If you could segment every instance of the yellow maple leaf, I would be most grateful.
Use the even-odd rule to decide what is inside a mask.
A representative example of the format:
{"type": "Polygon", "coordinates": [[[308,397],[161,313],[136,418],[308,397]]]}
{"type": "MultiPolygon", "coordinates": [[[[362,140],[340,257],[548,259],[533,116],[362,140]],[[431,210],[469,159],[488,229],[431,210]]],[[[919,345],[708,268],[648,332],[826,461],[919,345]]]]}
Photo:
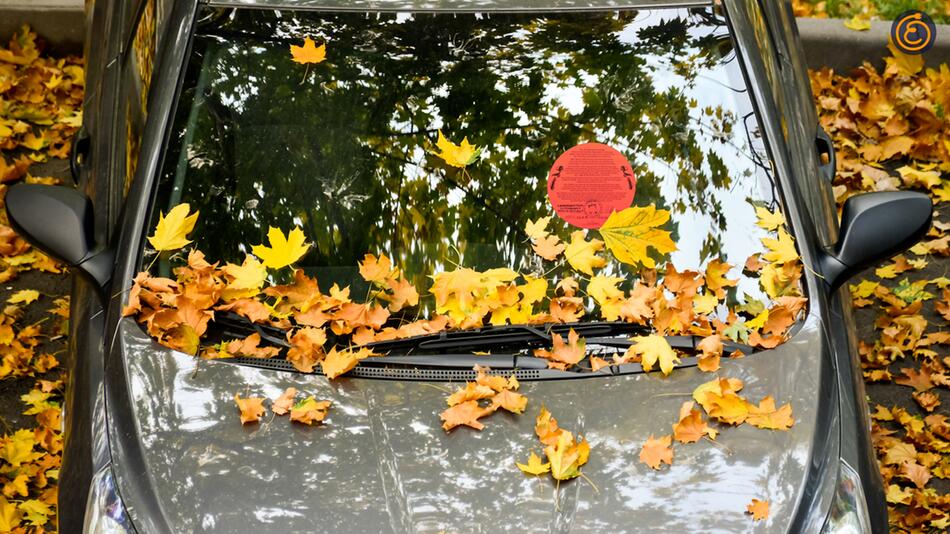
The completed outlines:
{"type": "Polygon", "coordinates": [[[31,462],[42,456],[44,453],[33,452],[33,448],[36,443],[33,431],[28,429],[22,429],[17,431],[11,436],[4,437],[0,449],[0,458],[12,466],[16,467],[22,464],[31,462]]]}
{"type": "Polygon", "coordinates": [[[774,399],[770,396],[766,396],[757,406],[753,404],[749,404],[749,414],[745,421],[750,424],[759,428],[775,430],[788,430],[794,423],[791,404],[785,404],[780,408],[776,408],[774,399]]]}
{"type": "Polygon", "coordinates": [[[875,289],[880,285],[878,282],[873,282],[869,280],[862,280],[859,284],[855,285],[854,284],[850,285],[852,297],[861,298],[867,298],[874,293],[875,289]]]}
{"type": "Polygon", "coordinates": [[[583,231],[579,230],[572,232],[570,241],[567,245],[564,252],[565,257],[573,269],[588,275],[593,275],[593,269],[602,267],[607,264],[605,259],[596,255],[598,251],[602,250],[605,242],[595,239],[587,241],[583,231]]]}
{"type": "Polygon", "coordinates": [[[758,220],[756,225],[768,231],[773,231],[784,225],[786,221],[784,216],[781,212],[777,210],[773,212],[763,207],[755,207],[755,213],[758,220]]]}
{"type": "Polygon", "coordinates": [[[924,65],[924,60],[923,55],[914,55],[906,54],[897,49],[891,41],[887,46],[893,57],[885,57],[886,66],[885,71],[886,74],[893,73],[904,76],[914,76],[922,70],[924,65]]]}
{"type": "Polygon", "coordinates": [[[675,251],[676,247],[670,236],[670,232],[658,228],[669,220],[670,214],[667,210],[657,209],[652,204],[645,207],[636,206],[625,209],[619,212],[613,212],[599,230],[607,247],[619,261],[633,265],[640,263],[649,268],[655,267],[655,261],[649,257],[647,250],[650,246],[663,255],[675,251]]]}
{"type": "Polygon", "coordinates": [[[329,352],[322,363],[322,368],[324,373],[328,378],[333,379],[341,375],[346,373],[356,367],[360,360],[375,355],[371,350],[363,348],[355,351],[349,349],[337,350],[335,346],[329,352]]]}
{"type": "Polygon", "coordinates": [[[641,356],[641,364],[644,371],[650,372],[655,364],[659,362],[661,372],[665,375],[669,375],[677,363],[679,363],[679,359],[676,353],[668,343],[664,336],[654,334],[646,336],[637,336],[630,339],[635,343],[628,350],[641,356]]]}
{"type": "Polygon", "coordinates": [[[708,292],[703,294],[698,294],[693,297],[693,309],[696,314],[708,314],[713,312],[718,304],[719,301],[715,294],[709,293],[708,292]]]}
{"type": "Polygon", "coordinates": [[[200,212],[189,215],[190,207],[188,203],[183,203],[172,208],[166,216],[160,212],[160,218],[153,235],[147,238],[155,251],[167,251],[180,249],[190,243],[186,236],[193,230],[200,212]]]}
{"type": "Polygon", "coordinates": [[[8,298],[7,303],[12,304],[19,304],[17,303],[29,304],[35,301],[39,298],[40,294],[37,290],[29,289],[25,289],[16,292],[8,298]]]}
{"type": "Polygon", "coordinates": [[[591,278],[586,291],[597,303],[602,305],[611,300],[622,299],[624,296],[623,292],[618,288],[618,284],[622,282],[622,278],[614,276],[596,275],[591,278]]]}
{"type": "Polygon", "coordinates": [[[909,187],[913,187],[917,186],[932,190],[942,184],[939,171],[933,170],[922,170],[906,165],[896,169],[905,185],[909,187]]]}
{"type": "Polygon", "coordinates": [[[761,242],[770,250],[762,257],[767,261],[774,263],[786,263],[794,261],[799,258],[794,241],[790,234],[783,229],[778,230],[778,239],[765,238],[761,238],[761,242]]]}
{"type": "Polygon", "coordinates": [[[846,28],[856,31],[868,31],[871,27],[871,23],[869,19],[865,16],[860,15],[856,15],[850,19],[845,20],[843,24],[846,28]]]}
{"type": "Polygon", "coordinates": [[[302,64],[317,64],[323,62],[326,56],[326,44],[316,47],[314,42],[310,37],[305,38],[303,46],[290,45],[290,50],[293,61],[302,64]]]}
{"type": "Polygon", "coordinates": [[[16,504],[10,502],[4,497],[0,495],[0,531],[5,532],[10,532],[20,525],[22,517],[22,513],[17,509],[16,504]]]}
{"type": "Polygon", "coordinates": [[[589,445],[584,439],[576,443],[571,432],[562,430],[554,444],[545,447],[545,454],[550,463],[552,477],[558,480],[566,480],[574,478],[580,475],[579,467],[586,463],[589,456],[589,445]]]}
{"type": "Polygon", "coordinates": [[[242,265],[228,264],[221,268],[230,279],[221,297],[227,300],[239,298],[248,298],[257,295],[267,276],[267,269],[258,259],[251,255],[247,254],[242,265]]]}
{"type": "Polygon", "coordinates": [[[263,261],[264,266],[271,269],[279,269],[292,264],[301,258],[308,250],[310,245],[305,242],[305,237],[301,229],[297,227],[290,231],[286,237],[280,229],[273,227],[269,227],[268,236],[269,247],[262,244],[253,246],[252,252],[263,261]]]}
{"type": "Polygon", "coordinates": [[[527,474],[537,476],[549,472],[551,468],[551,463],[542,463],[541,458],[532,451],[530,454],[527,464],[523,464],[516,461],[516,466],[523,472],[527,474]]]}
{"type": "Polygon", "coordinates": [[[37,526],[45,525],[48,521],[49,516],[54,513],[50,506],[43,502],[37,499],[29,499],[19,504],[18,508],[25,513],[25,519],[31,524],[37,526]]]}
{"type": "Polygon", "coordinates": [[[535,221],[528,220],[525,227],[525,232],[530,239],[542,239],[548,236],[547,226],[552,218],[550,215],[546,217],[541,217],[535,221]]]}
{"type": "Polygon", "coordinates": [[[441,152],[436,155],[448,164],[455,167],[463,168],[475,162],[481,154],[483,149],[475,146],[470,143],[466,136],[463,140],[460,145],[456,145],[447,139],[439,129],[438,135],[437,146],[441,152]]]}

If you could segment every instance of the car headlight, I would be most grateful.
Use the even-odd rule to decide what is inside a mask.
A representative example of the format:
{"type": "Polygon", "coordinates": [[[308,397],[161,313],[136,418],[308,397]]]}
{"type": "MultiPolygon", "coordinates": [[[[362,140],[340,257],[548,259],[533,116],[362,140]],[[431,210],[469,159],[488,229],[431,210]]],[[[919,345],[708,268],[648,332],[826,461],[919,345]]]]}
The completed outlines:
{"type": "Polygon", "coordinates": [[[865,497],[860,479],[855,471],[845,461],[840,461],[836,491],[832,505],[821,532],[825,534],[862,534],[871,531],[869,514],[865,497]]]}
{"type": "Polygon", "coordinates": [[[86,508],[83,532],[87,534],[134,534],[135,531],[126,512],[117,490],[110,465],[106,465],[93,477],[86,508]]]}

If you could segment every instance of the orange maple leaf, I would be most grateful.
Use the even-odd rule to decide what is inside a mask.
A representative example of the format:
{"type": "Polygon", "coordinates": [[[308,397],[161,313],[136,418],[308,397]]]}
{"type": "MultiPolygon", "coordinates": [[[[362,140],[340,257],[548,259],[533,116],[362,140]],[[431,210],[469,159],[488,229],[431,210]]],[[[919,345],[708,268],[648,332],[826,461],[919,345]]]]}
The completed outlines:
{"type": "Polygon", "coordinates": [[[753,498],[751,502],[747,507],[747,513],[752,515],[753,520],[756,521],[767,519],[769,515],[769,501],[763,501],[753,498]]]}
{"type": "Polygon", "coordinates": [[[666,435],[656,438],[652,434],[642,447],[639,457],[639,461],[656,470],[660,469],[661,465],[664,463],[671,465],[673,460],[672,439],[672,435],[666,435]]]}
{"type": "Polygon", "coordinates": [[[239,394],[235,394],[234,399],[240,411],[240,417],[242,424],[259,421],[265,410],[263,403],[265,399],[258,397],[251,397],[242,399],[239,394]]]}
{"type": "Polygon", "coordinates": [[[290,387],[285,390],[278,398],[273,401],[272,406],[272,411],[278,415],[283,415],[290,411],[294,404],[294,399],[297,394],[296,388],[290,387]]]}
{"type": "Polygon", "coordinates": [[[310,37],[306,37],[302,46],[290,45],[290,49],[293,61],[302,64],[318,64],[324,61],[326,56],[326,44],[316,47],[314,42],[310,37]]]}
{"type": "Polygon", "coordinates": [[[481,407],[476,400],[469,400],[451,407],[443,411],[440,416],[443,422],[442,426],[444,430],[449,431],[458,426],[463,425],[479,430],[483,429],[484,425],[477,420],[494,412],[495,408],[493,406],[481,407]]]}

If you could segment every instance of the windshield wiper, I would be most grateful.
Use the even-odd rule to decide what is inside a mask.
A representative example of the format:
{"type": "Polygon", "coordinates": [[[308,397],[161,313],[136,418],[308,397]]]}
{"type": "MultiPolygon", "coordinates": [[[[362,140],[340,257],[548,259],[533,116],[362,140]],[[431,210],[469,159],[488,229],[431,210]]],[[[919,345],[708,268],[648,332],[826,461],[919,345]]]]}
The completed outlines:
{"type": "Polygon", "coordinates": [[[542,325],[510,325],[486,327],[478,329],[438,333],[402,339],[374,342],[364,346],[378,352],[392,352],[439,351],[463,349],[498,348],[509,346],[549,346],[553,344],[553,333],[566,337],[571,329],[584,338],[629,334],[647,334],[651,331],[646,327],[629,323],[601,321],[601,322],[553,323],[542,325]]]}

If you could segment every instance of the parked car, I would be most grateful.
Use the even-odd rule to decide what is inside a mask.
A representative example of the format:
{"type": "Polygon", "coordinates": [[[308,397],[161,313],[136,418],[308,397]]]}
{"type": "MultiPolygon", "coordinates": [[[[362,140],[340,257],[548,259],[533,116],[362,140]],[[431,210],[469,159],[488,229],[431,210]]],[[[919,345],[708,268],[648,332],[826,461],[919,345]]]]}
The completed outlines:
{"type": "MultiPolygon", "coordinates": [[[[59,490],[60,532],[227,532],[748,531],[753,523],[745,508],[752,498],[770,501],[770,514],[754,527],[787,532],[886,532],[884,490],[873,451],[846,281],[854,274],[912,246],[930,227],[932,206],[928,196],[909,192],[868,193],[847,199],[839,223],[831,190],[835,161],[831,142],[818,126],[791,6],[775,1],[615,0],[96,0],[91,5],[84,126],[72,156],[78,188],[17,184],[6,193],[10,221],[31,243],[70,265],[74,274],[63,459],[59,490]],[[710,258],[722,258],[743,273],[724,303],[765,301],[758,278],[741,265],[761,247],[753,207],[783,214],[803,264],[800,292],[808,304],[783,344],[746,350],[745,358],[723,359],[719,375],[741,378],[750,396],[792,403],[795,423],[788,431],[725,427],[718,441],[676,446],[674,464],[656,472],[636,459],[649,436],[667,434],[681,400],[712,376],[697,367],[694,335],[667,336],[684,361],[665,379],[635,363],[599,370],[553,370],[529,355],[491,358],[493,370],[517,376],[530,407],[523,416],[496,415],[484,430],[441,430],[438,417],[453,383],[471,379],[491,336],[515,332],[523,347],[536,346],[520,325],[486,326],[414,359],[421,342],[455,337],[423,336],[387,346],[402,360],[361,366],[337,381],[299,371],[284,358],[203,360],[162,345],[122,310],[136,272],[171,277],[178,258],[153,254],[146,239],[160,216],[184,201],[201,214],[191,239],[210,261],[238,262],[272,227],[303,227],[312,248],[298,264],[323,287],[361,287],[356,264],[367,253],[387,252],[422,293],[435,269],[456,264],[531,272],[540,265],[525,244],[524,223],[552,213],[544,180],[560,154],[592,140],[612,147],[629,160],[637,181],[624,202],[669,209],[676,249],[657,263],[697,269],[710,258]],[[583,479],[555,483],[526,476],[513,467],[534,448],[534,415],[542,404],[592,445],[583,479]],[[232,399],[235,393],[276,397],[288,386],[334,403],[326,426],[312,427],[275,420],[242,426],[232,399]],[[462,169],[444,165],[431,152],[442,133],[457,142],[465,136],[484,149],[481,159],[462,169]],[[289,50],[307,38],[325,45],[326,59],[306,65],[293,61],[289,50]]],[[[226,339],[257,332],[281,347],[281,331],[217,312],[208,339],[226,339]]],[[[608,349],[619,332],[607,320],[575,327],[608,349]]],[[[595,197],[578,217],[595,217],[617,191],[595,197]]],[[[603,271],[630,279],[636,271],[612,261],[603,271]]],[[[545,324],[541,338],[566,329],[545,324]]],[[[562,231],[577,229],[555,217],[562,231]]]]}

